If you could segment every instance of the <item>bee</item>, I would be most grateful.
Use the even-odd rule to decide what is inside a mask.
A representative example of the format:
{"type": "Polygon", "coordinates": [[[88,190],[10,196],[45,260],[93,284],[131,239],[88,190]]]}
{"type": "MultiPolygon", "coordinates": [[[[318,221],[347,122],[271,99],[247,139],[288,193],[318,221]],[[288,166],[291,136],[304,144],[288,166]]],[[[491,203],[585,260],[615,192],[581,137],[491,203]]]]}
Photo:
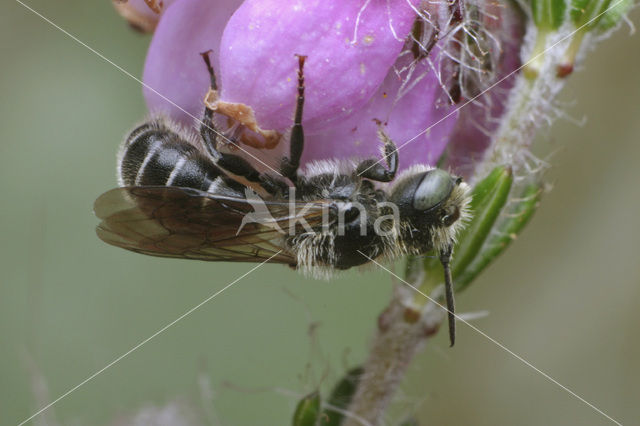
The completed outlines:
{"type": "MultiPolygon", "coordinates": [[[[444,267],[451,345],[455,342],[454,301],[449,265],[456,236],[468,218],[469,188],[461,179],[443,170],[424,165],[414,166],[396,176],[399,164],[398,150],[379,122],[378,136],[383,145],[384,165],[374,158],[361,161],[316,161],[299,170],[304,143],[303,121],[305,56],[298,56],[298,83],[294,122],[290,132],[288,156],[283,157],[279,166],[280,175],[260,171],[246,159],[232,152],[223,152],[218,141],[219,133],[214,126],[214,111],[207,103],[198,139],[162,117],[156,117],[134,129],[124,141],[118,155],[117,175],[119,187],[104,193],[96,200],[94,210],[101,222],[97,227],[97,236],[109,244],[146,255],[213,261],[282,263],[317,277],[368,263],[375,259],[390,260],[409,255],[423,255],[432,250],[436,251],[444,267]]],[[[210,78],[210,90],[217,91],[215,74],[207,53],[202,53],[210,78]]]]}

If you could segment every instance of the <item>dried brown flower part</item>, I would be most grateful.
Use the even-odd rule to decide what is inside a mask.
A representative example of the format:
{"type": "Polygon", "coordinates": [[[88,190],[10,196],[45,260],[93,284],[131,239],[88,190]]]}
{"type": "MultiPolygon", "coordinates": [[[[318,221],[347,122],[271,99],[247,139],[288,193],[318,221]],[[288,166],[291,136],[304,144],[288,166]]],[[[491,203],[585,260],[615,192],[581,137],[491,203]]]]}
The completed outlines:
{"type": "Polygon", "coordinates": [[[167,6],[163,0],[112,0],[113,5],[120,15],[127,20],[131,27],[140,32],[148,33],[154,31],[162,13],[167,6]]]}
{"type": "Polygon", "coordinates": [[[161,0],[145,0],[146,5],[153,11],[159,15],[162,11],[164,7],[164,2],[161,0]]]}
{"type": "Polygon", "coordinates": [[[261,128],[256,119],[254,111],[251,107],[245,104],[220,101],[217,90],[209,90],[204,100],[205,105],[220,115],[227,117],[227,123],[228,133],[231,139],[251,147],[259,149],[273,149],[278,145],[282,138],[282,133],[274,130],[266,130],[261,128]]]}

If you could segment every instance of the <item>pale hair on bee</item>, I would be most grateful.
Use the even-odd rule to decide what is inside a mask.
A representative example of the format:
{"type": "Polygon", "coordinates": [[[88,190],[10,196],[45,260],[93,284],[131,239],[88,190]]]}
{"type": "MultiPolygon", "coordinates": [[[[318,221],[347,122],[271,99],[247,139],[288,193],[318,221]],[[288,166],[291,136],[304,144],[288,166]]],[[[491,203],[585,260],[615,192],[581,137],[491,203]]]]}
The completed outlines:
{"type": "MultiPolygon", "coordinates": [[[[378,126],[383,159],[312,161],[301,170],[300,161],[304,147],[303,112],[305,87],[303,70],[306,57],[298,55],[297,99],[293,123],[289,136],[289,153],[277,165],[280,175],[260,171],[248,160],[232,152],[224,152],[218,142],[222,134],[214,125],[214,111],[206,106],[198,138],[165,117],[154,117],[134,129],[126,138],[118,154],[118,187],[97,198],[94,210],[102,221],[97,228],[98,236],[107,243],[146,255],[215,261],[283,263],[315,278],[327,278],[336,271],[368,264],[373,260],[390,261],[408,255],[423,255],[434,251],[443,263],[451,345],[455,340],[454,302],[450,263],[456,238],[469,218],[470,189],[462,179],[440,169],[425,165],[415,165],[398,174],[399,160],[398,150],[380,122],[378,126]]],[[[210,90],[218,90],[207,52],[202,54],[211,78],[210,90]]]]}

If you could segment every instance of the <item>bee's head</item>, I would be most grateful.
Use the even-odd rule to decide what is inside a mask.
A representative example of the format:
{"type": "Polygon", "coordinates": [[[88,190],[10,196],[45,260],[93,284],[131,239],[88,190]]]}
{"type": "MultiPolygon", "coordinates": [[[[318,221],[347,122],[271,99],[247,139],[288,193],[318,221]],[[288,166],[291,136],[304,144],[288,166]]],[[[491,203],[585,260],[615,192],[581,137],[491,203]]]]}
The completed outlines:
{"type": "Polygon", "coordinates": [[[396,204],[400,212],[401,219],[409,228],[409,232],[420,240],[419,234],[428,237],[430,241],[415,241],[422,244],[428,243],[429,247],[440,251],[452,244],[458,231],[462,228],[465,220],[468,216],[469,186],[463,182],[461,178],[452,175],[442,169],[421,167],[409,170],[400,177],[397,184],[392,189],[390,200],[396,204]]]}
{"type": "Polygon", "coordinates": [[[453,347],[455,340],[455,327],[453,285],[450,263],[453,249],[457,234],[464,226],[469,216],[468,206],[471,199],[469,186],[459,178],[440,169],[418,166],[405,172],[394,186],[389,197],[390,201],[397,206],[400,216],[400,231],[405,250],[413,254],[423,254],[432,249],[436,251],[443,266],[444,274],[445,293],[447,302],[450,342],[453,347]]]}

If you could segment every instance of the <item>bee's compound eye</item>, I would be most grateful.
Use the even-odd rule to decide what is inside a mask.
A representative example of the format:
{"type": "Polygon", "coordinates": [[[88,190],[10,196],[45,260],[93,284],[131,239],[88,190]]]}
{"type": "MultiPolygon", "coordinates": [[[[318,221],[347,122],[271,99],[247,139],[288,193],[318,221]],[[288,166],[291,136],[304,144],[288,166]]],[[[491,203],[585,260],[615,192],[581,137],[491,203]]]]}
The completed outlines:
{"type": "Polygon", "coordinates": [[[430,209],[438,205],[448,198],[452,191],[455,185],[455,181],[450,174],[440,169],[434,169],[427,172],[418,187],[414,195],[413,204],[414,208],[422,211],[430,209]]]}

